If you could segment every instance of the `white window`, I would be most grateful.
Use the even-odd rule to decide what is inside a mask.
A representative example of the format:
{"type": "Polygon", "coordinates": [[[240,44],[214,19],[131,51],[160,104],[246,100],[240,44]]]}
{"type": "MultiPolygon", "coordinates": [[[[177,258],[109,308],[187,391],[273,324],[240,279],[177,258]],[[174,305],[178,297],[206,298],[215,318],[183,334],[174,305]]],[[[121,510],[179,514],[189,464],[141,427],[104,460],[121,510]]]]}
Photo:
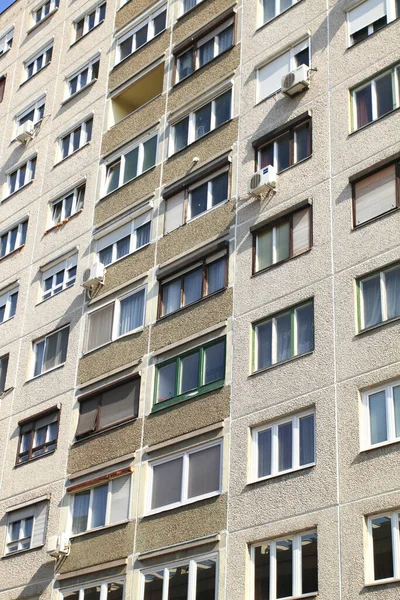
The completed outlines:
{"type": "Polygon", "coordinates": [[[284,12],[296,4],[300,0],[261,0],[261,9],[262,17],[261,24],[264,24],[270,21],[280,14],[284,12]]]}
{"type": "Polygon", "coordinates": [[[400,166],[398,163],[382,169],[373,174],[363,178],[353,183],[353,223],[355,227],[370,221],[379,216],[389,212],[398,207],[400,200],[400,191],[399,187],[400,177],[396,174],[400,166]]]}
{"type": "Polygon", "coordinates": [[[7,51],[11,49],[13,41],[14,30],[13,26],[12,28],[1,34],[0,35],[0,56],[7,52],[7,51]]]}
{"type": "Polygon", "coordinates": [[[119,157],[108,164],[106,168],[106,178],[105,193],[107,194],[135,178],[156,165],[157,158],[158,134],[156,134],[151,137],[132,147],[119,157]]]}
{"type": "Polygon", "coordinates": [[[281,90],[281,83],[282,77],[286,75],[291,71],[304,64],[310,67],[309,39],[306,39],[270,62],[261,67],[257,71],[257,102],[281,90]]]}
{"type": "Polygon", "coordinates": [[[100,4],[94,9],[90,12],[75,22],[74,26],[75,30],[75,42],[80,39],[88,33],[95,27],[104,21],[106,12],[106,1],[105,3],[100,4]]]}
{"type": "Polygon", "coordinates": [[[30,505],[19,510],[13,510],[8,513],[8,519],[6,548],[5,553],[8,554],[44,545],[48,506],[48,502],[46,501],[30,505]]]}
{"type": "Polygon", "coordinates": [[[202,2],[204,0],[182,0],[182,13],[184,14],[202,2]]]}
{"type": "Polygon", "coordinates": [[[315,423],[314,412],[309,411],[271,424],[252,429],[253,457],[253,481],[259,480],[315,465],[315,423]]]}
{"type": "Polygon", "coordinates": [[[148,512],[152,513],[174,508],[179,506],[217,495],[221,493],[222,449],[222,441],[199,447],[149,463],[150,473],[150,488],[148,512]]]}
{"type": "Polygon", "coordinates": [[[34,24],[40,23],[45,17],[55,11],[55,10],[59,5],[59,0],[48,0],[42,4],[32,13],[33,17],[34,24]]]}
{"type": "Polygon", "coordinates": [[[194,600],[198,598],[204,598],[204,600],[216,600],[218,587],[217,583],[218,579],[218,555],[214,553],[213,554],[196,557],[155,567],[142,571],[142,585],[143,593],[141,600],[155,599],[172,600],[176,599],[183,600],[194,600]]]}
{"type": "Polygon", "coordinates": [[[126,34],[117,40],[116,57],[115,63],[117,64],[142,47],[160,33],[165,30],[166,26],[167,8],[164,6],[142,21],[126,34]]]}
{"type": "Polygon", "coordinates": [[[5,355],[5,356],[0,357],[0,394],[1,394],[5,391],[6,387],[6,381],[8,366],[9,359],[9,355],[5,355]]]}
{"type": "Polygon", "coordinates": [[[50,209],[51,211],[51,223],[53,226],[61,223],[68,219],[73,215],[83,209],[85,193],[85,184],[82,184],[51,203],[50,209]]]}
{"type": "Polygon", "coordinates": [[[7,320],[11,318],[15,315],[18,297],[18,286],[17,286],[2,294],[0,290],[0,324],[7,320]]]}
{"type": "Polygon", "coordinates": [[[36,168],[36,156],[34,156],[15,170],[11,172],[7,175],[7,190],[6,197],[12,194],[20,189],[29,183],[34,179],[36,168]]]}
{"type": "Polygon", "coordinates": [[[388,514],[370,516],[367,520],[368,542],[368,553],[369,553],[366,572],[367,576],[367,583],[371,583],[375,582],[384,583],[400,579],[400,533],[399,529],[400,515],[399,510],[388,514]]]}
{"type": "Polygon", "coordinates": [[[34,356],[33,367],[33,377],[37,376],[53,369],[65,363],[67,354],[69,331],[69,327],[65,327],[33,343],[33,352],[34,356]]]}
{"type": "Polygon", "coordinates": [[[26,220],[14,226],[10,229],[0,233],[0,259],[11,253],[25,244],[28,224],[28,220],[26,220]]]}
{"type": "Polygon", "coordinates": [[[392,319],[400,317],[400,265],[396,265],[360,279],[358,283],[359,289],[359,326],[360,330],[366,329],[392,319]]]}
{"type": "Polygon", "coordinates": [[[86,352],[90,351],[103,345],[115,340],[124,335],[130,334],[142,328],[144,324],[145,310],[145,298],[146,292],[145,288],[141,288],[122,297],[88,314],[87,325],[86,352]]]}
{"type": "Polygon", "coordinates": [[[97,256],[99,261],[105,266],[109,265],[140,248],[150,243],[151,214],[150,212],[136,218],[101,238],[97,242],[97,256]]]}
{"type": "Polygon", "coordinates": [[[24,63],[25,73],[25,82],[32,77],[47,65],[51,62],[53,49],[53,45],[51,44],[46,48],[32,58],[31,58],[24,63]]]}
{"type": "Polygon", "coordinates": [[[45,107],[45,98],[42,98],[35,103],[36,104],[31,105],[21,113],[17,115],[15,119],[16,121],[17,131],[20,126],[28,121],[32,121],[33,125],[37,125],[43,118],[45,107]]]}
{"type": "Polygon", "coordinates": [[[98,56],[92,60],[81,68],[67,79],[67,98],[74,96],[76,94],[90,84],[90,83],[98,78],[99,68],[100,63],[100,59],[98,56]]]}
{"type": "Polygon", "coordinates": [[[49,298],[74,285],[76,278],[77,265],[78,255],[76,254],[46,270],[42,272],[42,278],[41,299],[44,300],[49,298]]]}
{"type": "Polygon", "coordinates": [[[378,446],[386,443],[400,440],[400,382],[398,382],[380,386],[371,390],[364,392],[362,396],[363,403],[364,425],[364,448],[368,448],[372,446],[378,446]]]}
{"type": "Polygon", "coordinates": [[[60,161],[64,159],[75,152],[86,144],[91,141],[93,122],[93,118],[91,117],[80,124],[76,126],[73,130],[62,136],[59,140],[60,161]]]}
{"type": "Polygon", "coordinates": [[[127,520],[129,518],[129,514],[131,475],[124,476],[111,479],[95,487],[74,494],[72,500],[72,518],[71,533],[74,535],[90,530],[102,527],[127,520]]]}
{"type": "Polygon", "coordinates": [[[171,130],[170,155],[175,153],[189,145],[220,126],[232,118],[232,90],[230,89],[190,114],[180,121],[172,125],[171,130]]]}
{"type": "Polygon", "coordinates": [[[396,65],[373,79],[351,91],[352,107],[352,127],[353,131],[357,130],[382,117],[396,109],[400,106],[400,65],[396,65]]]}
{"type": "Polygon", "coordinates": [[[388,23],[394,20],[399,16],[398,12],[400,9],[398,2],[396,7],[396,0],[367,0],[347,12],[348,37],[349,35],[348,44],[349,46],[362,40],[382,28],[388,23]]]}
{"type": "Polygon", "coordinates": [[[123,600],[124,596],[124,580],[115,580],[113,579],[106,582],[99,582],[95,584],[88,584],[82,587],[65,590],[62,590],[61,594],[62,600],[91,600],[95,599],[100,600],[123,600]]]}
{"type": "Polygon", "coordinates": [[[271,600],[295,598],[299,598],[304,595],[317,596],[318,586],[317,533],[313,531],[292,535],[275,540],[258,543],[251,548],[251,553],[253,572],[252,576],[253,588],[252,600],[264,598],[271,600]]]}

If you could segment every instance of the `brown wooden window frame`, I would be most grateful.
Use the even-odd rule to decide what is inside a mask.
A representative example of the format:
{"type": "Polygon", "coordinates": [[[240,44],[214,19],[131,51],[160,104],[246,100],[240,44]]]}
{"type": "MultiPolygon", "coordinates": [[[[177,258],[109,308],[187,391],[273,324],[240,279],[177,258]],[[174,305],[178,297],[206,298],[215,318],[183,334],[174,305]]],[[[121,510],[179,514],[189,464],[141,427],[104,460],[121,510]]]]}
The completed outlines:
{"type": "Polygon", "coordinates": [[[307,116],[307,117],[299,121],[298,120],[290,126],[276,133],[276,135],[271,134],[271,137],[265,140],[256,146],[256,171],[262,168],[261,156],[263,151],[270,146],[272,146],[273,158],[273,164],[276,168],[278,173],[284,172],[284,171],[309,159],[312,155],[312,116],[307,116]],[[306,124],[308,124],[308,139],[309,153],[304,158],[295,161],[295,131],[304,126],[306,124]],[[287,136],[289,134],[289,165],[283,169],[278,170],[277,155],[275,144],[282,138],[287,136]]]}
{"type": "Polygon", "coordinates": [[[221,252],[214,252],[195,262],[193,268],[188,267],[180,269],[181,274],[178,273],[176,277],[172,276],[165,278],[164,282],[161,280],[159,284],[158,310],[157,319],[165,318],[178,312],[203,300],[208,297],[215,295],[225,290],[228,285],[228,277],[229,259],[227,249],[221,257],[221,252]],[[187,275],[202,268],[202,294],[199,299],[184,305],[184,280],[187,275]],[[163,289],[165,285],[180,280],[181,281],[180,292],[180,304],[179,308],[166,314],[164,312],[163,289]],[[225,267],[224,272],[225,278],[223,287],[213,292],[208,293],[208,267],[212,264],[223,260],[225,261],[225,267]],[[213,255],[216,255],[215,260],[212,260],[213,255]]]}
{"type": "Polygon", "coordinates": [[[52,453],[56,450],[58,441],[61,409],[57,407],[52,407],[52,408],[44,411],[27,419],[25,419],[19,422],[19,437],[16,460],[16,466],[20,466],[37,459],[52,453]],[[43,419],[53,415],[57,416],[55,420],[50,423],[57,423],[57,431],[55,439],[49,441],[34,447],[33,444],[34,442],[35,432],[43,428],[36,429],[36,424],[43,419]],[[23,435],[27,433],[30,433],[29,447],[27,451],[21,452],[21,447],[23,435]],[[45,450],[37,456],[33,456],[33,451],[37,451],[43,449],[45,450]],[[29,457],[24,461],[20,461],[21,455],[29,457]],[[49,446],[55,446],[49,449],[45,449],[49,446]]]}
{"type": "Polygon", "coordinates": [[[313,219],[312,204],[305,204],[267,224],[258,228],[252,232],[253,237],[252,246],[252,275],[256,275],[274,268],[285,263],[286,262],[311,250],[313,243],[313,219]],[[290,226],[289,249],[289,256],[286,258],[261,269],[256,270],[257,258],[257,237],[261,234],[273,229],[278,226],[283,224],[288,222],[290,226]],[[306,209],[308,210],[309,222],[309,245],[306,249],[293,253],[293,216],[306,209]]]}

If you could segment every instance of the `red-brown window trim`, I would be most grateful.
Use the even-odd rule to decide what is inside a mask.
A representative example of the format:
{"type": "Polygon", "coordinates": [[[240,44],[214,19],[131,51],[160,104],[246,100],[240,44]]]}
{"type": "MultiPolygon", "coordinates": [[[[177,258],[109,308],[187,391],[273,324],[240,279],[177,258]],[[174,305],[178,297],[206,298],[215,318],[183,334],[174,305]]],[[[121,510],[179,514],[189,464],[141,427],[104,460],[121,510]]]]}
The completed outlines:
{"type": "Polygon", "coordinates": [[[133,466],[128,466],[106,474],[87,480],[83,482],[71,485],[66,488],[66,493],[73,493],[87,488],[91,488],[99,484],[122,476],[131,473],[135,470],[133,466]]]}
{"type": "Polygon", "coordinates": [[[255,149],[255,171],[261,168],[259,164],[259,155],[262,150],[285,135],[290,134],[289,148],[290,162],[289,166],[284,169],[285,170],[296,165],[312,156],[313,149],[312,142],[312,116],[306,113],[291,121],[284,126],[278,128],[266,136],[264,136],[252,144],[255,149]],[[294,162],[294,131],[306,123],[309,125],[309,140],[310,150],[308,156],[300,161],[294,162]]]}

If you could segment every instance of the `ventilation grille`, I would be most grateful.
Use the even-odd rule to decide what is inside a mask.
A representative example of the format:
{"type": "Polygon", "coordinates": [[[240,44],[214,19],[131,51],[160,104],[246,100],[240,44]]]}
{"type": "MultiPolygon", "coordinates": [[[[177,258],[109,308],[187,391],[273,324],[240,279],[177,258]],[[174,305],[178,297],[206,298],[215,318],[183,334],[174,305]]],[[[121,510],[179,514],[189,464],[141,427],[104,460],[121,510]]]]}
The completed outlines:
{"type": "Polygon", "coordinates": [[[90,278],[91,272],[90,268],[89,268],[85,270],[83,276],[83,282],[89,281],[87,280],[90,278]]]}
{"type": "Polygon", "coordinates": [[[290,73],[284,77],[282,84],[282,88],[287,89],[291,87],[294,84],[295,80],[295,74],[292,72],[290,73]]]}
{"type": "Polygon", "coordinates": [[[253,175],[250,182],[250,188],[251,190],[256,189],[259,185],[261,181],[261,177],[260,173],[257,173],[253,175]]]}

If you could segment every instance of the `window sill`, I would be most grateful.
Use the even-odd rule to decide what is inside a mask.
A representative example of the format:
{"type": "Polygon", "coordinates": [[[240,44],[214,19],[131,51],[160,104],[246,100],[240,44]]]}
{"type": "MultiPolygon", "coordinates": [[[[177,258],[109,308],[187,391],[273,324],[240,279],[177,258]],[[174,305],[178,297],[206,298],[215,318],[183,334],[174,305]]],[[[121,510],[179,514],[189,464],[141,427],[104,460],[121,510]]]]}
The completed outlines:
{"type": "Polygon", "coordinates": [[[209,135],[215,132],[222,130],[227,124],[231,123],[235,119],[232,117],[212,130],[208,131],[205,135],[193,141],[167,157],[167,161],[173,159],[181,153],[182,153],[189,148],[191,148],[197,144],[208,138],[209,135]]]}
{"type": "Polygon", "coordinates": [[[56,7],[51,11],[42,19],[38,22],[36,23],[27,30],[27,35],[28,35],[35,30],[42,24],[47,21],[50,17],[58,11],[59,7],[56,7]]]}
{"type": "Polygon", "coordinates": [[[398,211],[400,207],[398,206],[397,206],[392,209],[375,217],[364,222],[353,226],[351,230],[352,232],[361,229],[366,226],[367,226],[384,218],[389,216],[398,211]]]}
{"type": "Polygon", "coordinates": [[[7,254],[0,258],[0,262],[22,250],[25,246],[25,244],[24,244],[19,247],[15,249],[11,252],[7,254]]]}
{"type": "Polygon", "coordinates": [[[25,383],[35,380],[41,377],[57,370],[63,367],[64,367],[65,363],[65,362],[52,368],[46,371],[39,374],[28,379],[25,383]]]}
{"type": "Polygon", "coordinates": [[[346,52],[350,51],[353,47],[358,46],[364,42],[365,42],[371,38],[376,36],[380,31],[384,30],[390,26],[391,24],[396,22],[399,18],[400,17],[398,17],[391,21],[384,26],[370,34],[366,37],[361,40],[355,42],[346,48],[346,52]]]}
{"type": "Polygon", "coordinates": [[[127,519],[124,519],[126,520],[118,521],[118,522],[91,529],[80,533],[70,535],[69,538],[72,542],[75,539],[94,533],[102,532],[119,526],[127,524],[131,520],[127,519]]]}
{"type": "Polygon", "coordinates": [[[81,209],[69,217],[45,231],[43,235],[47,235],[51,232],[59,229],[66,224],[73,218],[78,216],[83,210],[84,209],[81,209]]]}
{"type": "Polygon", "coordinates": [[[252,486],[256,485],[265,481],[274,480],[280,477],[297,473],[305,470],[310,469],[310,470],[316,466],[315,462],[296,468],[288,470],[283,471],[272,475],[261,477],[248,482],[246,485],[248,486],[252,486]]]}
{"type": "Polygon", "coordinates": [[[161,507],[157,509],[152,510],[143,515],[145,518],[150,517],[164,513],[176,509],[185,508],[183,507],[189,506],[195,503],[219,496],[223,493],[221,491],[217,491],[211,493],[194,498],[187,501],[183,503],[174,504],[166,507],[161,507]]]}
{"type": "Polygon", "coordinates": [[[21,191],[28,187],[30,185],[36,180],[34,178],[22,186],[17,190],[6,196],[0,201],[0,205],[1,204],[6,201],[13,197],[21,191]]]}
{"type": "Polygon", "coordinates": [[[275,269],[286,263],[290,262],[302,256],[311,252],[311,247],[307,249],[294,256],[288,258],[269,266],[264,268],[257,271],[254,271],[251,276],[253,278],[257,277],[257,276],[275,269]]]}
{"type": "Polygon", "coordinates": [[[398,439],[390,440],[386,440],[386,441],[363,448],[360,451],[360,453],[369,453],[372,451],[377,450],[395,445],[396,444],[400,443],[400,438],[396,438],[398,439]]]}
{"type": "Polygon", "coordinates": [[[11,49],[11,48],[6,49],[8,50],[3,51],[0,55],[0,59],[8,53],[11,49]]]}
{"type": "Polygon", "coordinates": [[[51,63],[51,61],[50,61],[47,63],[42,67],[35,73],[30,77],[24,80],[19,86],[20,89],[22,87],[33,79],[48,67],[51,63]]]}
{"type": "Polygon", "coordinates": [[[74,41],[70,46],[70,49],[76,45],[83,39],[84,39],[92,32],[97,28],[101,26],[104,22],[104,20],[97,24],[89,31],[83,35],[79,39],[74,41]]]}
{"type": "Polygon", "coordinates": [[[157,323],[160,323],[168,319],[179,315],[188,308],[199,305],[203,302],[207,301],[207,299],[212,298],[226,291],[228,287],[224,287],[195,301],[180,308],[170,313],[161,316],[157,318],[157,323]]]}
{"type": "Polygon", "coordinates": [[[92,86],[98,79],[94,78],[84,86],[77,91],[76,92],[65,99],[60,103],[61,106],[65,106],[70,101],[77,97],[82,92],[86,90],[92,86]]]}
{"type": "Polygon", "coordinates": [[[165,27],[165,29],[161,31],[150,40],[148,41],[139,48],[133,52],[132,52],[119,62],[112,67],[110,71],[110,73],[111,73],[133,56],[138,53],[143,49],[145,48],[166,31],[169,29],[165,27]]]}
{"type": "Polygon", "coordinates": [[[273,18],[257,27],[256,28],[256,34],[267,26],[276,21],[290,10],[302,2],[299,0],[297,2],[283,11],[277,15],[276,14],[273,18]]]}
{"type": "Polygon", "coordinates": [[[400,106],[393,109],[387,113],[368,123],[359,128],[352,131],[348,134],[348,138],[352,137],[353,136],[359,132],[364,130],[372,126],[376,123],[379,122],[395,113],[400,110],[400,106]]]}
{"type": "Polygon", "coordinates": [[[134,335],[138,334],[143,332],[145,327],[141,325],[141,327],[135,329],[122,335],[99,346],[90,350],[86,351],[82,354],[82,357],[84,357],[110,345],[120,340],[128,337],[134,335]]]}
{"type": "Polygon", "coordinates": [[[361,330],[356,333],[356,337],[357,337],[385,326],[386,325],[400,321],[400,316],[396,316],[396,317],[383,321],[375,325],[365,328],[361,330]]]}
{"type": "Polygon", "coordinates": [[[20,550],[13,552],[8,553],[1,557],[2,559],[6,559],[23,554],[37,550],[43,548],[45,544],[40,544],[40,545],[25,549],[20,550]]]}
{"type": "Polygon", "coordinates": [[[53,166],[53,169],[57,167],[59,165],[63,163],[71,157],[74,156],[80,151],[91,145],[91,141],[88,141],[77,149],[67,156],[63,158],[59,161],[53,166]]]}
{"type": "MultiPolygon", "coordinates": [[[[207,67],[213,64],[221,57],[222,57],[235,47],[235,44],[232,44],[231,46],[227,48],[222,52],[213,58],[212,60],[198,68],[188,75],[180,80],[174,83],[173,87],[172,85],[172,90],[174,90],[180,86],[182,84],[186,82],[192,77],[198,73],[202,71],[207,67]]],[[[177,58],[176,56],[175,59],[177,58]]]]}
{"type": "Polygon", "coordinates": [[[115,194],[126,186],[130,184],[134,181],[136,181],[141,177],[145,175],[155,169],[157,165],[157,163],[151,167],[134,178],[130,179],[129,181],[125,182],[119,187],[103,196],[98,200],[98,204],[99,203],[106,200],[111,196],[115,194]]]}
{"type": "Polygon", "coordinates": [[[400,583],[400,579],[392,578],[386,578],[388,579],[384,579],[375,581],[369,583],[365,583],[364,588],[372,588],[378,586],[390,584],[396,583],[394,584],[400,583]]]}
{"type": "Polygon", "coordinates": [[[219,380],[192,391],[170,399],[159,402],[153,405],[151,412],[151,414],[192,399],[197,397],[202,396],[210,392],[224,387],[225,383],[225,379],[223,380],[219,380]]]}
{"type": "Polygon", "coordinates": [[[14,315],[10,317],[6,319],[5,319],[2,321],[0,321],[0,327],[3,324],[8,322],[12,320],[13,318],[14,320],[15,315],[14,315]]]}
{"type": "Polygon", "coordinates": [[[19,468],[23,466],[27,465],[38,460],[47,456],[55,453],[56,449],[56,448],[53,450],[49,451],[37,456],[30,459],[24,462],[14,464],[14,468],[19,468]]]}
{"type": "Polygon", "coordinates": [[[314,349],[309,351],[308,352],[297,355],[285,360],[274,364],[254,371],[248,375],[248,377],[252,377],[269,371],[275,368],[279,367],[283,365],[286,365],[291,362],[313,354],[314,353],[314,349]]]}
{"type": "Polygon", "coordinates": [[[113,430],[118,429],[126,424],[129,424],[137,421],[138,417],[134,417],[127,419],[111,425],[102,429],[74,439],[73,443],[74,447],[81,443],[83,443],[93,438],[95,438],[103,434],[113,430]]]}

